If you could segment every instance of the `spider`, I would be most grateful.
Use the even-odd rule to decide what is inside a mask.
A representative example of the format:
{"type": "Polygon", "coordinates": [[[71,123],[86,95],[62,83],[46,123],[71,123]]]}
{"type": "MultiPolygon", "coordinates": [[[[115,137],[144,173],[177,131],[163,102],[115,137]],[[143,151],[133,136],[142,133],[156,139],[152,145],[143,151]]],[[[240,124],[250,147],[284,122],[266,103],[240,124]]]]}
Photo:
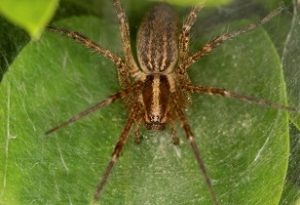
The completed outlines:
{"type": "MultiPolygon", "coordinates": [[[[121,36],[124,58],[97,44],[80,33],[50,26],[49,30],[60,33],[61,35],[71,38],[114,63],[117,68],[121,90],[89,108],[75,115],[53,128],[47,131],[46,134],[50,134],[64,127],[97,110],[109,105],[118,100],[123,100],[128,112],[128,118],[116,144],[112,153],[111,159],[97,185],[94,197],[94,203],[99,201],[104,187],[115,164],[117,162],[122,150],[128,139],[133,125],[140,127],[143,123],[148,130],[161,130],[165,129],[166,125],[175,122],[179,122],[185,133],[186,138],[190,145],[201,172],[204,178],[211,197],[212,204],[217,205],[219,203],[199,148],[195,140],[194,135],[188,121],[185,111],[188,105],[187,97],[192,93],[214,95],[230,98],[234,98],[242,101],[284,110],[294,112],[294,108],[279,104],[274,103],[266,100],[238,94],[222,88],[196,85],[192,84],[187,73],[188,68],[228,40],[232,39],[244,33],[248,32],[269,21],[281,12],[282,8],[278,8],[256,23],[247,26],[235,31],[226,33],[216,37],[207,43],[199,50],[193,53],[189,52],[190,36],[190,31],[196,20],[198,12],[203,8],[203,5],[198,5],[192,8],[180,28],[179,18],[172,8],[167,3],[159,3],[153,6],[144,17],[137,33],[137,53],[138,63],[133,57],[130,39],[130,35],[128,21],[122,6],[120,0],[113,0],[113,5],[117,15],[121,36]]],[[[172,135],[174,144],[178,144],[179,140],[176,136],[174,131],[172,135]]],[[[140,142],[140,135],[136,135],[136,141],[140,142]]]]}

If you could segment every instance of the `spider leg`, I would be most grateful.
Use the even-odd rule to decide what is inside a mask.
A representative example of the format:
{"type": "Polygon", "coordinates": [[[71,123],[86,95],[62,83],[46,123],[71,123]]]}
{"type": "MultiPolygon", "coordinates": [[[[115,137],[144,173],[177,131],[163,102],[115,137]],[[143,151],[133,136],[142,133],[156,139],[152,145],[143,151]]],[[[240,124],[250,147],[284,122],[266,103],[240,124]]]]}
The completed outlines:
{"type": "Polygon", "coordinates": [[[52,128],[44,133],[48,135],[70,124],[91,113],[96,111],[97,110],[109,105],[122,97],[122,94],[119,92],[115,94],[110,96],[104,100],[83,111],[73,116],[67,120],[56,126],[57,127],[52,128]]]}
{"type": "Polygon", "coordinates": [[[242,101],[255,104],[262,106],[270,107],[274,109],[283,110],[290,112],[298,112],[295,108],[291,107],[281,104],[276,103],[263,99],[261,99],[249,96],[242,95],[222,88],[213,87],[201,86],[196,86],[188,84],[188,85],[183,86],[183,89],[187,91],[188,92],[201,94],[216,95],[217,95],[229,98],[234,98],[239,100],[242,101]]]}
{"type": "Polygon", "coordinates": [[[93,202],[94,204],[100,199],[101,193],[105,184],[106,184],[108,178],[111,172],[113,167],[117,161],[119,157],[124,145],[125,145],[129,136],[129,133],[132,126],[135,122],[136,121],[136,117],[138,117],[141,110],[138,104],[136,104],[131,110],[129,116],[120,136],[114,148],[111,159],[108,164],[96,187],[96,190],[94,196],[93,202]]]}
{"type": "Polygon", "coordinates": [[[172,127],[174,128],[171,128],[171,132],[172,142],[174,145],[180,145],[180,140],[176,134],[176,128],[172,127]]]}
{"type": "Polygon", "coordinates": [[[135,136],[134,142],[137,144],[141,144],[142,138],[143,138],[141,134],[140,128],[136,128],[134,134],[135,135],[134,138],[135,136]]]}
{"type": "Polygon", "coordinates": [[[131,72],[132,76],[136,76],[139,72],[140,73],[139,69],[136,63],[132,54],[131,44],[130,39],[130,35],[128,21],[125,13],[120,2],[120,0],[113,0],[113,4],[118,18],[121,35],[123,51],[124,51],[125,58],[126,62],[130,68],[130,74],[131,72]]]}
{"type": "Polygon", "coordinates": [[[72,117],[53,128],[52,128],[44,133],[47,134],[47,135],[52,133],[84,117],[91,113],[95,112],[95,111],[111,104],[117,100],[128,95],[129,91],[137,89],[140,87],[140,83],[138,81],[137,83],[133,85],[133,86],[126,89],[120,91],[108,97],[102,101],[87,109],[73,116],[72,117]]]}
{"type": "Polygon", "coordinates": [[[135,137],[134,141],[136,144],[140,144],[142,140],[143,137],[141,133],[141,125],[143,121],[141,120],[143,119],[142,116],[138,116],[137,118],[138,118],[135,122],[134,137],[135,137]]]}
{"type": "Polygon", "coordinates": [[[87,37],[83,35],[78,32],[70,31],[62,28],[58,28],[51,26],[47,26],[48,30],[58,33],[64,36],[72,39],[78,43],[83,45],[94,52],[108,59],[114,63],[117,67],[119,79],[122,87],[127,87],[130,83],[129,79],[129,74],[126,68],[126,65],[122,58],[117,55],[111,51],[107,49],[104,48],[87,37]]]}
{"type": "Polygon", "coordinates": [[[203,7],[202,5],[198,5],[198,6],[193,7],[189,13],[184,23],[183,24],[180,35],[179,36],[179,60],[180,58],[183,62],[184,61],[188,53],[188,51],[190,40],[190,31],[196,20],[199,12],[203,7]]]}
{"type": "Polygon", "coordinates": [[[186,137],[191,146],[192,149],[200,169],[206,182],[208,189],[209,193],[210,193],[213,204],[214,205],[218,205],[217,198],[214,190],[212,186],[211,180],[209,176],[199,148],[196,142],[193,134],[189,125],[185,114],[180,107],[177,106],[176,105],[175,108],[182,126],[186,134],[186,137]]]}
{"type": "Polygon", "coordinates": [[[180,72],[182,75],[186,70],[188,68],[193,64],[199,60],[204,56],[210,53],[216,48],[228,40],[230,40],[244,33],[251,31],[255,29],[260,25],[262,25],[266,23],[279,14],[283,9],[283,7],[280,7],[274,10],[258,22],[254,23],[242,28],[216,37],[212,40],[207,43],[198,51],[194,53],[189,57],[186,60],[181,67],[185,70],[180,72]]]}

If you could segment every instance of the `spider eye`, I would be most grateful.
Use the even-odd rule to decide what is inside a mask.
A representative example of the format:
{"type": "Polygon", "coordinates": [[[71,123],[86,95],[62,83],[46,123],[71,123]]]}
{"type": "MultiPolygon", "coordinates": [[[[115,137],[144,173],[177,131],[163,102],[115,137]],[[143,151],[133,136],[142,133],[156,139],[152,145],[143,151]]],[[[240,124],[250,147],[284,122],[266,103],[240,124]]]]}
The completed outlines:
{"type": "Polygon", "coordinates": [[[162,118],[158,115],[156,115],[152,114],[151,116],[150,114],[150,121],[153,123],[160,123],[161,119],[162,118]]]}
{"type": "Polygon", "coordinates": [[[146,117],[146,121],[145,126],[146,124],[146,129],[151,130],[161,130],[165,129],[165,124],[167,123],[163,122],[163,121],[160,115],[156,114],[151,114],[147,116],[146,117]]]}

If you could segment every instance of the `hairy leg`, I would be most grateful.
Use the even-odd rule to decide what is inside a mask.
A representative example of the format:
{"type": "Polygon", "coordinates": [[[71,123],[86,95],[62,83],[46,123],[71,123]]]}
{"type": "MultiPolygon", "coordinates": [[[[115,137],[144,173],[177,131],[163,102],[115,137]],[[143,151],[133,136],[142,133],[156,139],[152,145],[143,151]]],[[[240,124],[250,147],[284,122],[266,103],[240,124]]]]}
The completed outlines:
{"type": "Polygon", "coordinates": [[[244,33],[251,31],[255,29],[260,25],[262,25],[268,22],[274,17],[278,15],[283,9],[283,7],[280,7],[274,10],[258,22],[254,23],[242,28],[216,37],[212,40],[207,43],[198,51],[189,56],[184,63],[183,68],[180,72],[182,74],[193,64],[198,61],[204,56],[210,53],[216,48],[221,45],[225,42],[234,38],[244,33]]]}
{"type": "Polygon", "coordinates": [[[188,15],[184,23],[183,24],[181,32],[179,38],[179,57],[181,61],[184,61],[188,54],[188,50],[190,41],[190,31],[196,20],[198,14],[203,7],[202,5],[198,5],[198,6],[193,7],[189,14],[188,15]]]}
{"type": "Polygon", "coordinates": [[[214,205],[218,205],[217,198],[214,190],[212,184],[211,180],[208,173],[199,148],[196,142],[193,134],[189,125],[185,114],[183,110],[177,105],[178,99],[179,98],[175,95],[173,99],[175,109],[182,127],[183,127],[184,130],[186,134],[186,137],[188,141],[189,142],[193,152],[198,164],[200,170],[204,178],[208,188],[208,190],[211,196],[212,204],[214,205]]]}
{"type": "Polygon", "coordinates": [[[87,37],[83,35],[78,32],[71,31],[61,28],[57,28],[52,26],[48,26],[48,30],[58,33],[64,36],[72,39],[76,42],[83,45],[94,52],[100,55],[113,62],[117,67],[119,79],[122,89],[130,85],[130,80],[126,65],[122,58],[117,55],[111,51],[107,49],[104,48],[87,37]]]}
{"type": "MultiPolygon", "coordinates": [[[[143,121],[143,112],[140,112],[140,115],[136,117],[136,119],[134,123],[134,141],[136,144],[140,144],[142,140],[143,137],[141,133],[141,128],[143,121]]],[[[143,110],[143,108],[144,107],[140,106],[140,110],[143,110]]]]}
{"type": "Polygon", "coordinates": [[[274,109],[285,110],[285,111],[294,112],[298,112],[295,108],[287,106],[282,104],[278,104],[264,99],[261,99],[249,96],[242,95],[222,88],[213,87],[201,86],[197,86],[189,84],[182,87],[182,88],[188,92],[193,93],[204,94],[213,95],[217,95],[229,98],[233,98],[242,101],[255,104],[262,106],[270,107],[274,109]]]}
{"type": "Polygon", "coordinates": [[[124,89],[108,97],[102,101],[87,109],[73,116],[72,117],[53,128],[52,128],[44,133],[48,135],[62,128],[67,126],[72,123],[88,115],[89,114],[94,112],[102,108],[111,104],[117,100],[127,96],[130,91],[132,92],[133,91],[134,92],[140,88],[141,84],[140,82],[137,82],[130,87],[126,89],[124,89]]]}
{"type": "Polygon", "coordinates": [[[175,125],[171,125],[171,133],[172,143],[175,145],[180,145],[180,139],[178,138],[176,129],[175,125]]]}
{"type": "Polygon", "coordinates": [[[96,190],[94,196],[94,200],[93,202],[94,204],[100,199],[101,193],[113,168],[119,157],[124,145],[125,145],[129,136],[130,130],[135,121],[137,120],[136,117],[138,117],[140,112],[140,108],[138,104],[134,105],[129,114],[129,116],[120,136],[117,143],[116,143],[111,159],[108,164],[105,170],[103,175],[101,176],[99,181],[96,187],[96,190]]]}
{"type": "Polygon", "coordinates": [[[132,76],[135,76],[139,74],[137,73],[140,73],[139,69],[134,59],[132,52],[131,44],[130,39],[130,33],[129,29],[128,20],[125,13],[123,8],[122,7],[120,0],[113,0],[113,4],[118,18],[121,35],[122,45],[125,57],[126,64],[128,65],[130,70],[129,70],[132,76]]]}

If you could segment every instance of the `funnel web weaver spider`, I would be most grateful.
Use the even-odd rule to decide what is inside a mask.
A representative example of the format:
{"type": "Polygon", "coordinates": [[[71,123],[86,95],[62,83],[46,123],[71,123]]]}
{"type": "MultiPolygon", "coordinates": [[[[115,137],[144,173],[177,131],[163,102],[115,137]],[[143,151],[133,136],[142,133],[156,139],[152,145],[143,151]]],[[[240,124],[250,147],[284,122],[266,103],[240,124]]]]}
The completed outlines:
{"type": "MultiPolygon", "coordinates": [[[[113,0],[113,5],[117,15],[121,36],[124,58],[119,56],[77,32],[67,30],[50,26],[49,30],[59,33],[64,36],[71,38],[114,63],[117,68],[121,90],[89,108],[75,115],[53,128],[47,131],[46,134],[52,133],[64,127],[97,110],[109,105],[118,100],[122,100],[128,109],[128,117],[125,125],[113,150],[111,159],[108,164],[96,187],[94,198],[94,203],[98,202],[111,172],[121,153],[123,148],[129,137],[132,126],[136,124],[139,126],[143,123],[148,130],[160,130],[164,129],[166,125],[172,122],[179,122],[184,131],[193,152],[201,173],[204,178],[211,197],[212,204],[217,205],[219,203],[199,148],[195,140],[194,135],[188,121],[185,111],[188,104],[187,100],[187,96],[192,93],[214,95],[235,99],[246,102],[288,111],[295,112],[294,108],[253,97],[238,94],[222,88],[193,85],[188,77],[187,72],[189,67],[210,53],[216,48],[225,42],[242,34],[248,32],[269,21],[281,12],[282,8],[276,9],[258,22],[239,29],[216,37],[207,43],[199,50],[193,53],[189,52],[190,36],[190,31],[196,20],[198,12],[204,7],[200,5],[193,7],[187,16],[181,28],[178,16],[169,5],[162,3],[154,5],[145,16],[139,28],[137,36],[137,53],[138,63],[133,57],[130,39],[130,35],[128,21],[122,6],[120,0],[113,0]]],[[[174,144],[178,144],[179,140],[174,134],[173,137],[174,144]]],[[[136,136],[136,141],[140,141],[139,136],[136,136]]]]}

